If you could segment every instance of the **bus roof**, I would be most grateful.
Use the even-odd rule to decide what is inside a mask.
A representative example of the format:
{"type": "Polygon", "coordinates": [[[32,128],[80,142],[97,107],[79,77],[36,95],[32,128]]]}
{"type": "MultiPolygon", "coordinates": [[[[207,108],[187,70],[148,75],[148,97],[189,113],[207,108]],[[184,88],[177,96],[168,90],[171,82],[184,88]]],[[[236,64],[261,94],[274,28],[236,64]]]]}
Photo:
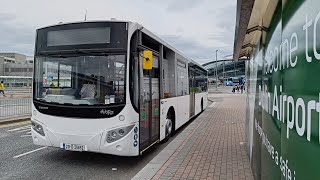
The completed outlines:
{"type": "Polygon", "coordinates": [[[88,21],[81,21],[65,22],[61,22],[57,24],[54,24],[42,27],[37,29],[38,30],[47,28],[57,26],[70,24],[85,23],[91,23],[106,22],[117,22],[130,23],[130,21],[126,21],[114,20],[92,20],[88,21]]]}

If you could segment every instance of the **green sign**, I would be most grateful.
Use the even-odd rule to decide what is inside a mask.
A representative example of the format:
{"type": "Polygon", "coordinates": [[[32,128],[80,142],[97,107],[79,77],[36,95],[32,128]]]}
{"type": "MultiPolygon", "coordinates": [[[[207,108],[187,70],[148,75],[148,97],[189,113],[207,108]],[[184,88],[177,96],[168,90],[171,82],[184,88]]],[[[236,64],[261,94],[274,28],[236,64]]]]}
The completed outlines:
{"type": "Polygon", "coordinates": [[[146,112],[144,111],[143,110],[140,114],[142,122],[143,121],[147,120],[146,119],[146,112]]]}
{"type": "Polygon", "coordinates": [[[247,123],[249,136],[248,140],[252,169],[256,179],[280,179],[291,180],[320,179],[320,174],[318,170],[320,166],[320,54],[320,0],[307,0],[303,1],[293,0],[279,1],[267,31],[263,33],[256,51],[255,55],[246,63],[248,91],[247,118],[250,123],[247,123]]]}
{"type": "Polygon", "coordinates": [[[155,116],[159,116],[159,108],[157,106],[154,111],[155,115],[155,116]]]}

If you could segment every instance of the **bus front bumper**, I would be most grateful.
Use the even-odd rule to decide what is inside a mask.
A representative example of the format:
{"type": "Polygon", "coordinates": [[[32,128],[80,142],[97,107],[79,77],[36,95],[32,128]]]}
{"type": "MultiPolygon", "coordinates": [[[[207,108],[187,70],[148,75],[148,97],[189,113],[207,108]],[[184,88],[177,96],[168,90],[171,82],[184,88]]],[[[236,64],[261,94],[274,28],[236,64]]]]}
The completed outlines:
{"type": "Polygon", "coordinates": [[[87,151],[94,152],[124,156],[139,156],[139,142],[138,133],[134,131],[134,128],[138,127],[138,124],[134,124],[133,128],[126,135],[115,141],[111,142],[107,142],[108,134],[112,129],[93,135],[83,135],[53,132],[44,125],[36,122],[42,126],[44,132],[44,136],[40,134],[33,128],[31,128],[33,142],[37,145],[57,147],[62,149],[66,149],[65,146],[68,145],[74,145],[78,146],[79,145],[83,147],[82,151],[87,151]]]}

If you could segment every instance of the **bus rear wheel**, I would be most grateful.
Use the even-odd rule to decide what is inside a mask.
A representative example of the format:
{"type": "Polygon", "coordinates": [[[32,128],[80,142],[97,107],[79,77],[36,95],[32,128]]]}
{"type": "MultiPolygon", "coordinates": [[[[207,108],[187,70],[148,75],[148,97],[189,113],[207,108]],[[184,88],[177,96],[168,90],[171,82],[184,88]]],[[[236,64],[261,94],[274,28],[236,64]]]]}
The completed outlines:
{"type": "Polygon", "coordinates": [[[203,97],[201,100],[201,112],[205,111],[204,110],[203,105],[203,97]]]}

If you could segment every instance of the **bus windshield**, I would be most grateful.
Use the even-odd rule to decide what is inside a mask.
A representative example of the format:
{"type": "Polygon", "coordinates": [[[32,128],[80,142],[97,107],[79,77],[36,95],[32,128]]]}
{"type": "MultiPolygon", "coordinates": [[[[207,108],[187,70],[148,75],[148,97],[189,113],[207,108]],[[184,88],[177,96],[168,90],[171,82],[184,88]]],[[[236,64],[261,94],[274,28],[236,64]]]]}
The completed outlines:
{"type": "Polygon", "coordinates": [[[126,65],[125,55],[105,55],[103,56],[80,56],[68,57],[56,56],[45,57],[41,56],[35,58],[34,95],[34,99],[40,101],[70,105],[104,105],[121,104],[125,103],[125,75],[126,65]]]}

